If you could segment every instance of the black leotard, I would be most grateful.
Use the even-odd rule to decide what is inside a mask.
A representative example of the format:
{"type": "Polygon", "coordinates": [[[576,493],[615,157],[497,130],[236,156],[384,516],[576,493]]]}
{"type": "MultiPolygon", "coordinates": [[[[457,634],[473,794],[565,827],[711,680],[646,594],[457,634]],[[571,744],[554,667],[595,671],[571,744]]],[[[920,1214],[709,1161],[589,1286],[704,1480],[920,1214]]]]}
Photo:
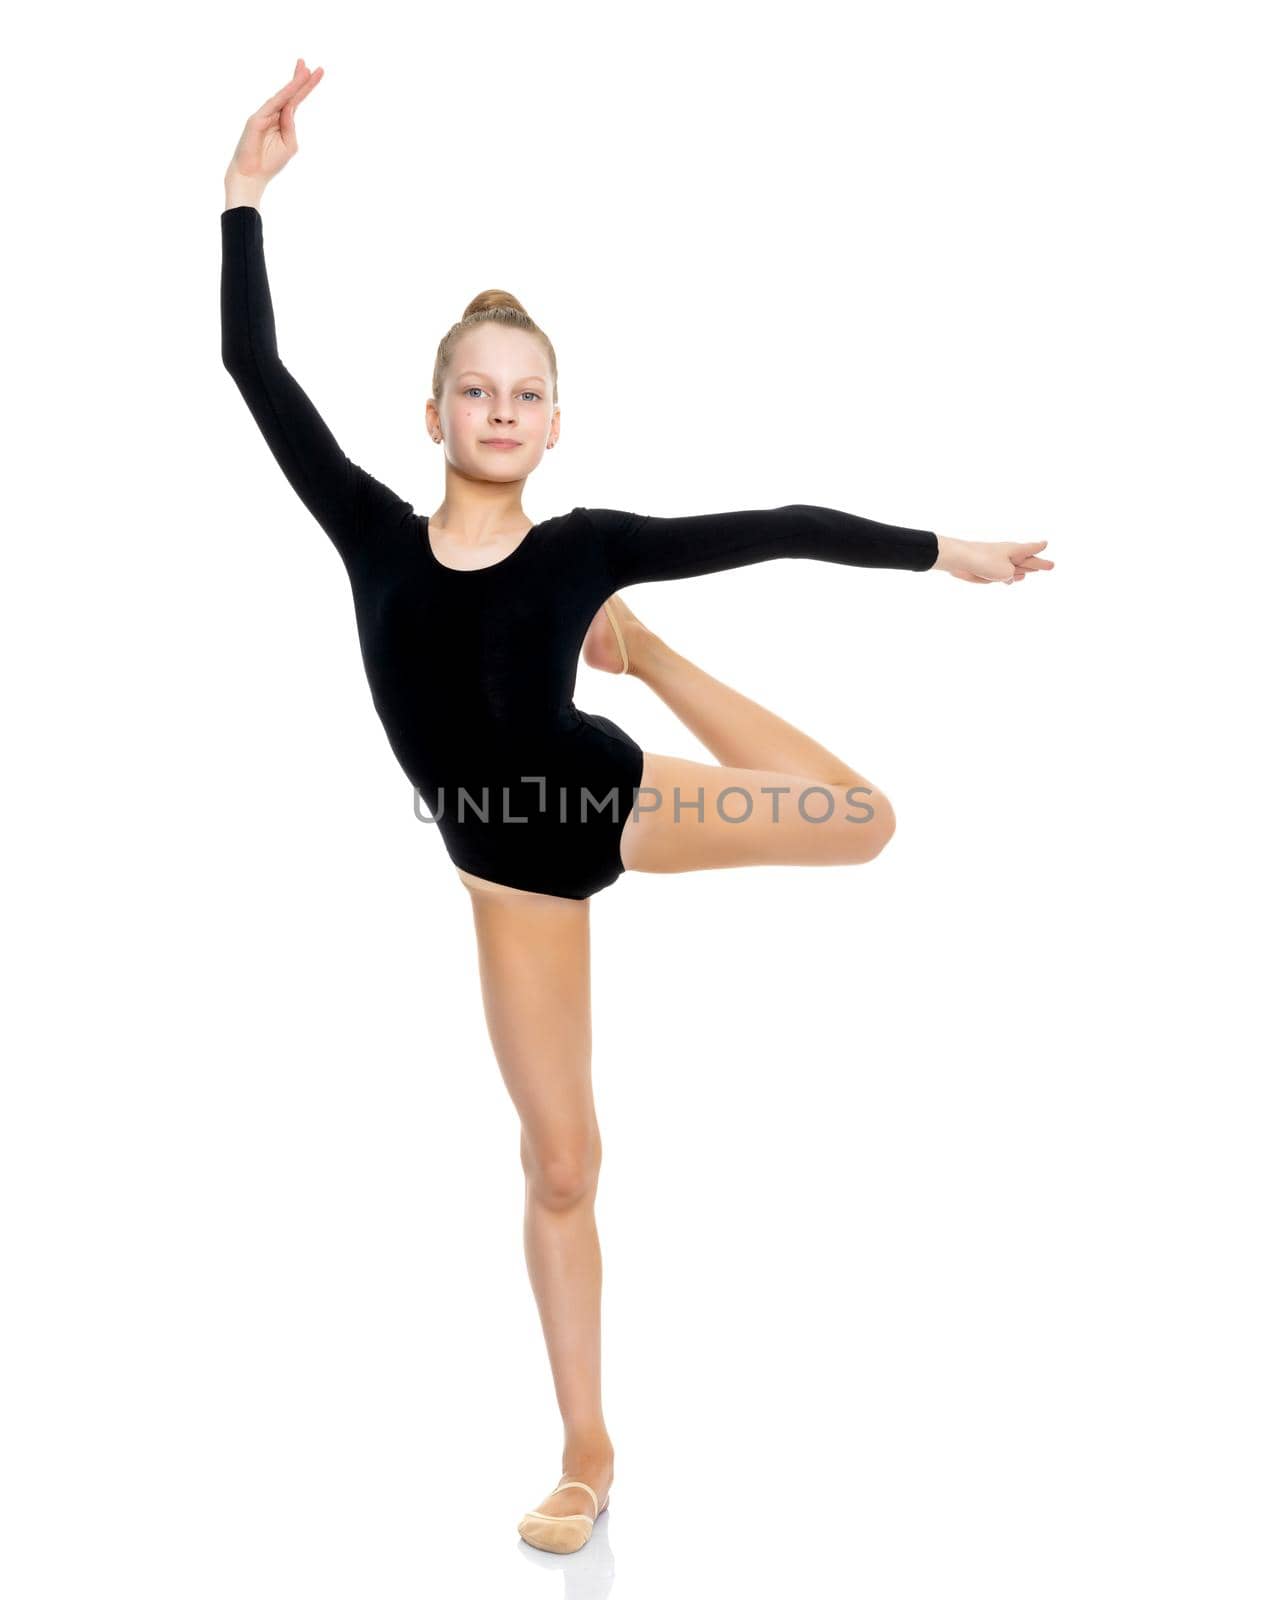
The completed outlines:
{"type": "Polygon", "coordinates": [[[629,584],[701,575],[776,558],[801,557],[847,565],[924,571],[937,562],[937,536],[810,504],[667,518],[580,507],[532,526],[512,553],[490,566],[467,570],[444,566],[431,550],[426,517],[346,456],[307,396],[279,358],[265,263],[261,212],[249,204],[222,211],[221,356],[289,483],[335,544],[350,578],[362,655],[374,703],[397,759],[438,824],[452,862],[475,876],[520,888],[582,900],[615,881],[624,869],[618,848],[642,778],[643,751],[610,719],[580,711],[572,699],[580,650],[592,618],[606,597],[629,584]]]}

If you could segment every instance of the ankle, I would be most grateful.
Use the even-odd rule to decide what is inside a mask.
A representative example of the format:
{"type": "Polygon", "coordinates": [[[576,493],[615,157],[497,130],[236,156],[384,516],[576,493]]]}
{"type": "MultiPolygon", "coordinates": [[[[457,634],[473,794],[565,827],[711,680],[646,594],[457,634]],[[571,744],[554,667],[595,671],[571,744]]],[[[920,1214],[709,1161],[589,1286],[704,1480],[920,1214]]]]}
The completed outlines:
{"type": "Polygon", "coordinates": [[[586,1433],[579,1433],[566,1437],[562,1453],[562,1472],[577,1471],[586,1466],[612,1465],[614,1455],[613,1444],[607,1433],[599,1430],[586,1433]]]}

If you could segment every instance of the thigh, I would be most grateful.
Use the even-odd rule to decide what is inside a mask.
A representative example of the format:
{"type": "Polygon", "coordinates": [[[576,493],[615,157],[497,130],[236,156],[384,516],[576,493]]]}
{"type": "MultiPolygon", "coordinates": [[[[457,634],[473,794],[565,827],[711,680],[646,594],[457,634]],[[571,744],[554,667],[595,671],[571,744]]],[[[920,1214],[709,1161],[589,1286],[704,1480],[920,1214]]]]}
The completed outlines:
{"type": "Polygon", "coordinates": [[[870,787],[826,782],[787,772],[723,766],[645,752],[641,788],[623,831],[620,851],[626,870],[670,873],[731,866],[853,864],[868,861],[882,849],[894,829],[893,811],[883,791],[870,787]]]}
{"type": "Polygon", "coordinates": [[[576,1166],[599,1138],[591,1086],[590,963],[589,902],[511,889],[477,879],[470,890],[485,1019],[498,1065],[522,1124],[522,1148],[543,1167],[559,1161],[576,1166]]]}

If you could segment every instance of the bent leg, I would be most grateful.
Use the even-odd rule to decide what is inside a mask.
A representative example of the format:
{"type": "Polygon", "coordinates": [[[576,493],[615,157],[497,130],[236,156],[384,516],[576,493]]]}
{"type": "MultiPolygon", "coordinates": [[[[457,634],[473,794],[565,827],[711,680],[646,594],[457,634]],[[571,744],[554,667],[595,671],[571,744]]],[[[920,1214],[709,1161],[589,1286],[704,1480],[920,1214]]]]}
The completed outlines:
{"type": "Polygon", "coordinates": [[[834,865],[866,862],[880,852],[894,831],[894,815],[886,795],[847,762],[777,714],[712,676],[655,635],[615,594],[612,602],[626,631],[631,674],[647,684],[717,758],[719,766],[645,752],[642,789],[623,832],[620,850],[627,870],[677,872],[746,864],[834,865]]]}
{"type": "MultiPolygon", "coordinates": [[[[521,891],[462,875],[471,898],[486,1024],[499,1067],[521,1122],[520,1156],[526,1180],[524,1239],[526,1259],[552,1369],[556,1397],[564,1422],[563,1475],[589,1481],[603,1504],[612,1478],[612,1449],[602,1412],[600,1335],[601,1253],[593,1209],[602,1154],[591,1083],[589,902],[521,891]]],[[[539,1508],[553,1514],[593,1510],[584,1491],[571,1489],[552,1494],[539,1508]]]]}
{"type": "Polygon", "coordinates": [[[721,766],[645,752],[641,790],[623,832],[619,850],[626,870],[667,873],[751,865],[853,865],[873,860],[891,837],[896,823],[888,797],[862,779],[827,781],[791,772],[721,766]]]}

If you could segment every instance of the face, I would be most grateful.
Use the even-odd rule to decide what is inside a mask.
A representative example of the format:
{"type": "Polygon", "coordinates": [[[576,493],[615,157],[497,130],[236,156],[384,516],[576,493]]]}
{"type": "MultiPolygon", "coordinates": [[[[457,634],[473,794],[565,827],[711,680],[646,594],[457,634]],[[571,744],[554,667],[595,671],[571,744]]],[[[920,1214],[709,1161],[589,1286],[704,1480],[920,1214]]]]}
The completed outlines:
{"type": "Polygon", "coordinates": [[[541,341],[526,331],[487,324],[469,330],[457,343],[438,407],[432,399],[426,405],[428,434],[441,437],[448,462],[466,475],[497,481],[524,479],[538,463],[548,443],[554,443],[559,431],[559,407],[553,407],[549,364],[541,341]],[[489,440],[509,441],[510,448],[496,447],[489,440]]]}

